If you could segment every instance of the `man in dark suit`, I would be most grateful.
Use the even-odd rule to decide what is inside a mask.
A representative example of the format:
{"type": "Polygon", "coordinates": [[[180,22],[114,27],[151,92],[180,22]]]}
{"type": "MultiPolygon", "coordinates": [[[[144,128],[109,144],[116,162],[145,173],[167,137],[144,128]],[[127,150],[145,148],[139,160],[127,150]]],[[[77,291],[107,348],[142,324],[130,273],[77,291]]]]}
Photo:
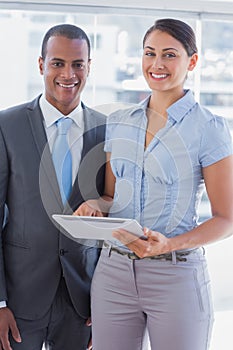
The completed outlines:
{"type": "Polygon", "coordinates": [[[105,116],[85,106],[80,99],[90,68],[90,42],[84,31],[73,25],[62,24],[53,27],[47,32],[43,40],[39,68],[44,80],[44,93],[33,101],[0,112],[0,218],[1,222],[0,265],[0,349],[41,350],[43,343],[47,349],[58,350],[83,350],[87,348],[90,337],[89,319],[90,315],[89,295],[91,280],[99,254],[98,242],[81,241],[76,243],[62,234],[51,218],[53,213],[72,214],[82,202],[90,198],[97,197],[103,192],[105,158],[103,150],[105,127],[105,116]],[[72,157],[72,190],[67,201],[63,203],[52,157],[53,149],[57,134],[57,119],[71,118],[72,122],[67,134],[72,157]]]}

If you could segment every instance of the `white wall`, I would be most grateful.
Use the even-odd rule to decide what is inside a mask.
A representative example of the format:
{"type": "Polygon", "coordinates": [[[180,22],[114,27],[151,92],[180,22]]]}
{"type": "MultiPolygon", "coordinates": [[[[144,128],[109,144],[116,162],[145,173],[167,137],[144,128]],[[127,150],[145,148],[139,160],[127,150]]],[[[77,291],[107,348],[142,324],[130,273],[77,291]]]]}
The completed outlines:
{"type": "Polygon", "coordinates": [[[0,29],[1,33],[0,37],[1,57],[0,72],[2,88],[1,89],[0,108],[4,108],[12,104],[14,100],[14,104],[19,103],[27,99],[27,86],[24,82],[28,80],[28,42],[27,20],[16,17],[1,19],[0,24],[0,29]],[[17,33],[15,30],[15,25],[17,28],[17,33]]]}

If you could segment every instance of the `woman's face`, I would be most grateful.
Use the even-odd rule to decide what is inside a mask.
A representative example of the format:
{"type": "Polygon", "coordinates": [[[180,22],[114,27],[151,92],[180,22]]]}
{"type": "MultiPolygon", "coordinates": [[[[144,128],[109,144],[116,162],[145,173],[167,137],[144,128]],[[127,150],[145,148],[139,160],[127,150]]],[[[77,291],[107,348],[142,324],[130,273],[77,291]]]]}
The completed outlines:
{"type": "Polygon", "coordinates": [[[149,34],[145,42],[142,61],[142,68],[143,74],[150,88],[156,91],[183,91],[183,85],[188,72],[193,70],[197,61],[197,54],[193,54],[192,57],[188,57],[186,50],[180,42],[167,33],[159,30],[155,30],[149,34]]]}

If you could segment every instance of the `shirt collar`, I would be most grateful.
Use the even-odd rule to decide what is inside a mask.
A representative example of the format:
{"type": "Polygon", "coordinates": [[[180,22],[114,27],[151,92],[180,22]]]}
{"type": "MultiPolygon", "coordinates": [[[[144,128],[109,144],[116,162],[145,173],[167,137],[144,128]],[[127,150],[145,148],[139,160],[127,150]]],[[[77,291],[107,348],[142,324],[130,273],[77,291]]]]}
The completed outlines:
{"type": "Polygon", "coordinates": [[[172,118],[177,122],[181,121],[185,116],[194,106],[197,103],[194,98],[193,94],[191,90],[184,90],[184,96],[170,106],[167,110],[168,116],[172,118]]]}
{"type": "MultiPolygon", "coordinates": [[[[173,119],[177,122],[181,121],[182,118],[193,108],[196,103],[193,94],[191,90],[184,90],[185,93],[184,96],[170,106],[167,110],[168,116],[173,119]]],[[[132,115],[139,110],[143,110],[145,111],[148,105],[150,97],[150,95],[147,97],[137,105],[131,109],[131,115],[132,115]]]]}
{"type": "Polygon", "coordinates": [[[143,100],[137,104],[134,104],[136,105],[132,107],[131,111],[131,115],[132,115],[139,110],[143,110],[145,111],[148,105],[150,97],[150,95],[148,96],[143,100]]]}
{"type": "Polygon", "coordinates": [[[79,104],[70,114],[65,116],[51,104],[47,101],[44,94],[43,93],[39,101],[40,106],[44,119],[47,128],[51,126],[53,124],[59,119],[63,117],[68,117],[72,119],[81,129],[83,125],[83,119],[82,106],[81,101],[79,104]]]}

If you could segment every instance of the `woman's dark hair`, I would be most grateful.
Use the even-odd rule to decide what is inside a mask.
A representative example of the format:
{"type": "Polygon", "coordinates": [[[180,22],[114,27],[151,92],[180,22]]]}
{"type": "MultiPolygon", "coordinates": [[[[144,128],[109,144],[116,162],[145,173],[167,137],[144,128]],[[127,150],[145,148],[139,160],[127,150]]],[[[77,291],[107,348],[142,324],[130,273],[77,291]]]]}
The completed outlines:
{"type": "Polygon", "coordinates": [[[86,33],[80,28],[74,25],[68,24],[59,24],[49,29],[45,35],[42,44],[41,52],[41,56],[44,60],[45,59],[47,47],[47,44],[50,37],[58,36],[62,36],[67,38],[70,39],[79,39],[84,40],[87,42],[88,50],[88,58],[90,58],[90,50],[91,52],[90,46],[90,42],[88,37],[86,33]]]}
{"type": "Polygon", "coordinates": [[[151,33],[156,30],[162,31],[167,33],[173,37],[181,43],[185,49],[189,57],[190,57],[195,53],[197,53],[197,50],[195,34],[192,28],[186,23],[182,21],[175,19],[170,18],[166,18],[162,19],[156,20],[153,26],[148,29],[143,39],[143,48],[146,40],[150,33],[151,33]]]}

